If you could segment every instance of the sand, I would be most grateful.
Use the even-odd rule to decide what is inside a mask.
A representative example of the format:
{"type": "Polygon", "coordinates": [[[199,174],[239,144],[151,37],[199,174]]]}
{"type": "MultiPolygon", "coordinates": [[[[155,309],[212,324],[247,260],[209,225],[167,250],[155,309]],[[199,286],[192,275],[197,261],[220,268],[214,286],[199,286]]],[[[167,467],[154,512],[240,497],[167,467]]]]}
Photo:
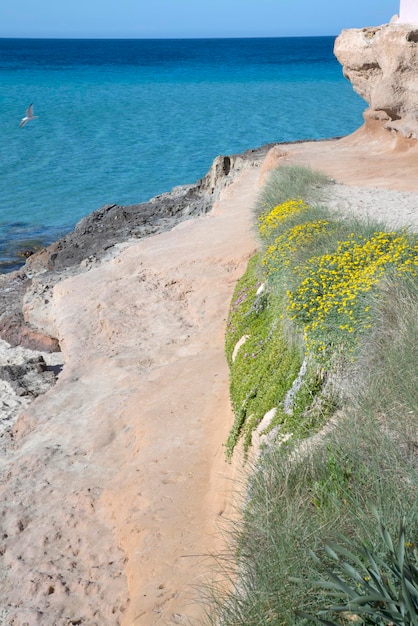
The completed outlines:
{"type": "MultiPolygon", "coordinates": [[[[257,246],[251,214],[266,168],[246,169],[233,184],[225,189],[210,214],[180,224],[171,231],[128,244],[119,255],[80,275],[63,280],[53,290],[53,312],[65,364],[54,389],[20,409],[15,421],[13,445],[3,452],[0,481],[3,526],[0,610],[4,624],[40,624],[137,625],[195,623],[202,615],[198,588],[211,573],[209,555],[221,549],[220,522],[233,514],[235,479],[239,464],[226,464],[223,445],[233,419],[229,403],[227,366],[224,358],[223,339],[230,298],[237,280],[257,246]]],[[[285,145],[279,162],[301,162],[322,170],[337,180],[327,201],[337,208],[392,219],[396,225],[417,226],[418,202],[417,152],[415,146],[397,146],[357,134],[346,140],[285,145]]],[[[4,395],[1,414],[10,424],[7,401],[4,395]]],[[[4,359],[9,350],[0,344],[0,357],[4,359]]]]}

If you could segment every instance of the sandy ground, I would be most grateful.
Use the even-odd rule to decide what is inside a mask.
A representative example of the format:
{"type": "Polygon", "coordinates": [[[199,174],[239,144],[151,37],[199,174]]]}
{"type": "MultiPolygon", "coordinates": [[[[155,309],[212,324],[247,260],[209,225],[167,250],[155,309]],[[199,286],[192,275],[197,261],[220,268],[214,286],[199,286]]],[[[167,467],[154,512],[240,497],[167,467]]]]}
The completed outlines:
{"type": "Polygon", "coordinates": [[[350,214],[372,223],[381,222],[384,228],[405,228],[413,230],[418,230],[418,193],[381,189],[335,184],[328,187],[324,195],[323,204],[337,211],[344,216],[350,214]]]}
{"type": "MultiPolygon", "coordinates": [[[[54,288],[53,308],[65,365],[54,389],[23,408],[14,427],[13,445],[2,459],[0,485],[2,530],[0,584],[0,614],[3,624],[55,626],[78,623],[91,626],[196,623],[202,612],[196,601],[196,588],[207,578],[210,568],[206,556],[222,548],[219,521],[232,514],[235,468],[225,463],[223,447],[232,419],[228,395],[228,374],[223,347],[224,328],[233,287],[257,245],[252,228],[251,211],[267,168],[245,170],[238,180],[225,189],[210,215],[179,224],[174,230],[129,245],[117,257],[81,275],[64,280],[54,288]]],[[[327,202],[340,209],[389,218],[399,225],[417,225],[418,205],[417,149],[358,135],[346,140],[280,146],[284,153],[277,162],[301,162],[323,170],[336,180],[327,202]]],[[[2,387],[2,417],[8,416],[8,399],[2,387]]],[[[7,358],[8,348],[0,344],[0,359],[7,358]]]]}

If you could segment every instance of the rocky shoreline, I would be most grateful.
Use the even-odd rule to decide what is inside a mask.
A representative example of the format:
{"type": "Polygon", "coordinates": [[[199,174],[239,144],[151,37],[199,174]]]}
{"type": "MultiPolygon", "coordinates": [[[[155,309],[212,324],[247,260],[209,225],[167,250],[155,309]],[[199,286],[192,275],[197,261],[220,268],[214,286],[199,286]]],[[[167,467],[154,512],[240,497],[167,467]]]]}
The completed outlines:
{"type": "MultiPolygon", "coordinates": [[[[10,436],[10,426],[19,411],[29,405],[32,400],[55,383],[57,374],[63,366],[63,359],[53,323],[46,324],[45,312],[49,309],[54,286],[64,279],[87,271],[114,257],[133,241],[168,231],[181,222],[208,213],[224,188],[231,184],[245,168],[260,167],[268,154],[282,155],[281,146],[309,143],[303,140],[287,144],[269,144],[234,155],[217,156],[207,174],[194,184],[178,186],[143,203],[126,206],[116,205],[105,205],[80,220],[72,231],[48,246],[29,255],[20,269],[0,275],[0,392],[3,399],[0,409],[0,421],[10,436]],[[17,391],[27,388],[30,379],[29,391],[24,393],[17,391]],[[42,318],[40,325],[36,323],[39,314],[42,318]]],[[[335,141],[334,137],[321,142],[335,141]]]]}
{"type": "Polygon", "coordinates": [[[230,184],[243,169],[260,164],[273,144],[269,144],[240,154],[216,157],[208,173],[195,184],[175,187],[172,191],[157,196],[144,203],[126,206],[106,205],[80,220],[74,230],[52,244],[29,256],[20,269],[8,274],[0,274],[0,338],[15,346],[22,346],[30,349],[50,352],[59,351],[58,341],[53,332],[47,334],[38,328],[30,316],[31,302],[35,300],[38,307],[41,301],[47,308],[52,288],[62,279],[87,271],[107,258],[111,258],[130,241],[146,237],[169,230],[182,221],[208,213],[224,187],[230,184]]]}
{"type": "MultiPolygon", "coordinates": [[[[325,142],[345,142],[345,138],[331,138],[320,141],[299,141],[288,144],[273,143],[235,155],[216,157],[208,173],[194,184],[175,187],[172,191],[157,196],[144,203],[129,206],[105,205],[79,221],[74,230],[50,245],[30,255],[20,269],[7,274],[0,274],[0,390],[2,401],[0,408],[0,421],[9,437],[10,427],[19,411],[28,406],[33,399],[48,390],[56,381],[56,377],[64,364],[52,314],[48,314],[54,288],[61,280],[86,272],[115,257],[132,242],[170,230],[182,221],[208,214],[224,189],[229,185],[247,168],[259,168],[261,183],[269,170],[308,144],[319,148],[325,142]]],[[[417,194],[409,192],[360,187],[350,187],[359,202],[353,203],[345,185],[333,184],[324,191],[323,202],[339,212],[353,212],[364,217],[376,215],[376,204],[380,206],[380,217],[391,227],[406,226],[418,227],[417,194]],[[404,207],[399,221],[397,217],[399,202],[404,207]]]]}
{"type": "Polygon", "coordinates": [[[203,573],[195,550],[211,551],[216,543],[214,522],[225,510],[223,443],[228,425],[229,404],[222,340],[223,319],[233,286],[254,246],[249,225],[259,167],[267,149],[249,152],[249,158],[219,157],[199,185],[198,198],[187,187],[174,190],[180,210],[170,199],[158,213],[158,198],[151,203],[150,214],[159,213],[153,226],[160,231],[151,237],[118,231],[110,248],[105,227],[91,260],[81,248],[78,232],[88,241],[95,228],[116,214],[105,208],[82,221],[71,235],[30,258],[21,271],[2,277],[3,306],[7,313],[7,301],[15,305],[16,321],[15,339],[54,350],[53,339],[62,352],[40,353],[0,341],[0,351],[6,380],[0,382],[3,403],[0,418],[0,487],[2,507],[0,623],[60,626],[73,623],[94,625],[150,624],[163,614],[173,623],[182,623],[190,609],[191,581],[203,573]],[[54,388],[45,394],[45,379],[59,374],[54,388]],[[233,191],[239,182],[242,192],[236,204],[233,191]],[[40,379],[37,392],[32,384],[34,374],[40,379]],[[66,255],[72,246],[76,250],[67,263],[66,255]],[[231,251],[229,245],[235,235],[237,239],[231,251]]]}
{"type": "Polygon", "coordinates": [[[130,242],[168,231],[181,222],[208,213],[224,188],[232,183],[243,169],[260,165],[272,145],[268,145],[239,154],[216,157],[208,173],[194,184],[179,186],[144,203],[129,206],[105,205],[82,219],[70,233],[48,246],[30,255],[20,269],[0,275],[0,456],[13,446],[13,429],[17,416],[29,406],[36,397],[44,393],[54,385],[64,365],[64,360],[56,334],[50,324],[50,334],[45,333],[45,318],[38,327],[34,318],[48,309],[51,301],[53,288],[62,280],[88,271],[113,258],[123,250],[130,242]]]}

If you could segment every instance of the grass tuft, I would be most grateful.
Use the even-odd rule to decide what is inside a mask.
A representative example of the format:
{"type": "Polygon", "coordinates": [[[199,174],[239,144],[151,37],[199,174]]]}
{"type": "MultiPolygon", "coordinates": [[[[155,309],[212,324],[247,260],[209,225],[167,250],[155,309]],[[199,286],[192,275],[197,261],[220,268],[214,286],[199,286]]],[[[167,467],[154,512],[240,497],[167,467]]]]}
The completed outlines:
{"type": "Polygon", "coordinates": [[[326,184],[331,184],[331,180],[324,174],[308,167],[284,165],[273,170],[270,174],[260,194],[256,204],[255,211],[256,215],[270,211],[276,206],[284,202],[289,199],[298,200],[302,198],[309,203],[315,203],[321,196],[321,191],[326,184]]]}

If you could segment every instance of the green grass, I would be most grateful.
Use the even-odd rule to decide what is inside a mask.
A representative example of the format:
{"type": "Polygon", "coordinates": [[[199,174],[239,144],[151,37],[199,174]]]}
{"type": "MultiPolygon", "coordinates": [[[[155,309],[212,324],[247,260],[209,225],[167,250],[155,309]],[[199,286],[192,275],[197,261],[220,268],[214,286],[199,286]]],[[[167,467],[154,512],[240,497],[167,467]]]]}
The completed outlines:
{"type": "Polygon", "coordinates": [[[417,371],[418,321],[417,317],[418,305],[418,277],[411,275],[401,278],[389,274],[381,284],[373,308],[373,320],[372,330],[363,342],[355,365],[354,378],[347,391],[347,401],[363,413],[371,414],[377,419],[383,415],[386,428],[394,430],[405,446],[418,451],[418,392],[417,371]]]}
{"type": "Polygon", "coordinates": [[[324,174],[308,167],[284,165],[272,171],[257,200],[255,210],[257,214],[269,211],[279,204],[289,199],[297,199],[302,198],[306,201],[311,203],[317,201],[321,196],[321,191],[326,184],[330,184],[330,179],[324,174]]]}
{"type": "Polygon", "coordinates": [[[342,420],[331,433],[306,450],[291,445],[269,448],[262,457],[262,464],[254,467],[248,482],[242,517],[229,528],[229,552],[222,561],[225,578],[236,581],[235,589],[227,594],[220,586],[216,591],[209,623],[246,626],[301,623],[298,611],[313,614],[324,608],[327,597],[313,582],[324,576],[330,562],[324,548],[324,541],[336,541],[340,533],[366,543],[384,558],[386,551],[380,539],[371,504],[375,504],[392,533],[397,529],[400,517],[406,516],[409,536],[416,536],[418,476],[411,457],[402,455],[396,443],[373,419],[362,420],[351,416],[342,420]],[[318,560],[312,557],[311,551],[317,555],[318,560]]]}

